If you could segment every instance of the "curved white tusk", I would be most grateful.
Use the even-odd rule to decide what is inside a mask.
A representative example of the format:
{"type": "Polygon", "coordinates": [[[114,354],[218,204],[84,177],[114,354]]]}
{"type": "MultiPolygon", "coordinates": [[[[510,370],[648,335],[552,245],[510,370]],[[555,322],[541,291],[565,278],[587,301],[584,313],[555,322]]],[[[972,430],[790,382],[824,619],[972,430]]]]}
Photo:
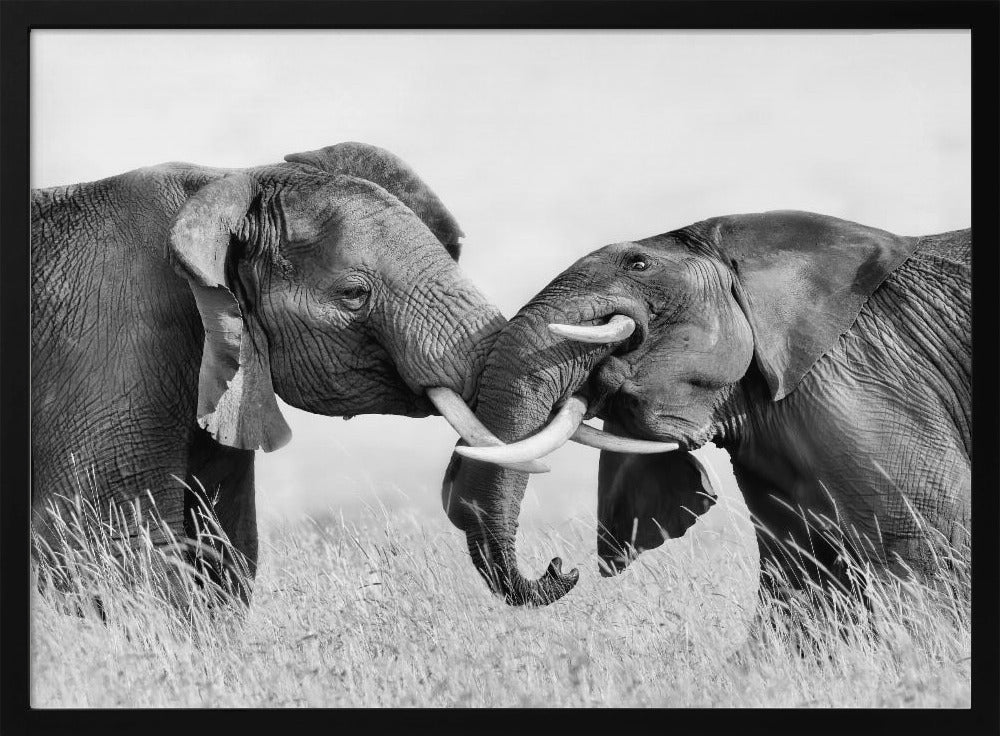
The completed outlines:
{"type": "MultiPolygon", "coordinates": [[[[433,387],[426,390],[429,399],[440,413],[464,440],[472,446],[502,446],[504,443],[482,424],[457,393],[444,387],[433,387]]],[[[514,464],[508,467],[529,473],[546,473],[551,469],[543,463],[535,461],[514,464]]]]}
{"type": "Polygon", "coordinates": [[[700,458],[695,452],[690,452],[689,456],[695,463],[701,475],[703,484],[709,488],[716,496],[721,495],[721,482],[714,470],[708,463],[700,458]]]}
{"type": "Polygon", "coordinates": [[[587,407],[587,402],[574,394],[562,407],[553,419],[536,434],[519,441],[497,447],[457,447],[455,451],[466,457],[486,462],[507,466],[511,463],[516,463],[537,459],[548,454],[566,443],[580,424],[587,407]]]}
{"type": "Polygon", "coordinates": [[[603,450],[620,453],[649,454],[661,453],[673,451],[679,449],[679,444],[675,443],[643,440],[623,437],[581,423],[570,439],[578,443],[603,450]]]}
{"type": "Polygon", "coordinates": [[[632,318],[625,315],[615,314],[605,325],[571,325],[552,323],[548,325],[551,332],[562,337],[586,343],[609,343],[616,342],[626,339],[634,332],[636,325],[632,318]]]}

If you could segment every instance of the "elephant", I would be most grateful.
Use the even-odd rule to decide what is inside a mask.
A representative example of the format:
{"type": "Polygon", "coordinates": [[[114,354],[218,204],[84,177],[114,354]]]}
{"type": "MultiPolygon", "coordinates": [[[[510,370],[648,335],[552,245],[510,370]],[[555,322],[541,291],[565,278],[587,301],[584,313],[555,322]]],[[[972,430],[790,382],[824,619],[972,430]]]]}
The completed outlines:
{"type": "MultiPolygon", "coordinates": [[[[364,143],[345,143],[286,156],[282,163],[242,169],[222,169],[177,162],[153,166],[88,183],[31,190],[32,326],[32,525],[41,540],[54,541],[49,507],[84,497],[104,513],[151,497],[162,525],[151,532],[155,545],[195,539],[198,518],[212,520],[253,581],[258,554],[254,477],[255,450],[274,451],[289,441],[291,435],[275,397],[306,411],[332,416],[378,413],[422,417],[437,413],[437,404],[461,405],[471,399],[485,358],[505,319],[457,267],[463,233],[454,217],[416,173],[392,153],[364,143]]],[[[238,594],[249,603],[250,582],[238,594]]]]}
{"type": "Polygon", "coordinates": [[[549,604],[576,585],[578,570],[564,571],[558,557],[536,581],[518,571],[514,538],[528,474],[508,464],[539,458],[571,439],[601,447],[598,477],[598,554],[602,575],[619,574],[638,554],[684,534],[715,502],[718,481],[692,451],[710,441],[729,452],[737,484],[754,521],[760,560],[759,590],[782,601],[811,589],[865,597],[848,575],[848,561],[864,562],[868,570],[919,580],[948,566],[934,555],[934,540],[960,548],[970,542],[971,480],[971,229],[910,238],[826,215],[797,211],[774,211],[712,218],[656,236],[608,245],[584,256],[560,274],[512,318],[498,335],[480,378],[476,416],[506,447],[457,446],[441,488],[448,517],[466,536],[473,562],[493,591],[511,604],[549,604]],[[604,434],[581,421],[593,417],[604,419],[604,434]]]}

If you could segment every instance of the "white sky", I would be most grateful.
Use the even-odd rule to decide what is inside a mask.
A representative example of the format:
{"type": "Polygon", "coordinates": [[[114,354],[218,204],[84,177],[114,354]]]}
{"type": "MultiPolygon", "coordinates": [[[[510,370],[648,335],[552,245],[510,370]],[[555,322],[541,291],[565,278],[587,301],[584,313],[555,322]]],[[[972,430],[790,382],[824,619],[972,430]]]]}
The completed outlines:
{"type": "MultiPolygon", "coordinates": [[[[386,147],[404,158],[441,197],[468,234],[461,265],[508,317],[576,258],[606,243],[656,234],[714,215],[788,208],[817,211],[908,235],[938,232],[971,225],[971,47],[969,33],[459,32],[167,32],[33,31],[32,40],[32,186],[49,186],[95,179],[174,159],[212,166],[240,167],[279,162],[284,155],[354,139],[386,147]]],[[[456,437],[440,418],[359,417],[348,423],[284,408],[295,437],[289,447],[258,458],[259,503],[266,509],[335,506],[380,495],[387,501],[400,491],[429,512],[439,509],[440,479],[456,437]]],[[[573,445],[550,457],[553,473],[532,479],[522,520],[561,520],[580,510],[594,512],[597,452],[573,445]]]]}

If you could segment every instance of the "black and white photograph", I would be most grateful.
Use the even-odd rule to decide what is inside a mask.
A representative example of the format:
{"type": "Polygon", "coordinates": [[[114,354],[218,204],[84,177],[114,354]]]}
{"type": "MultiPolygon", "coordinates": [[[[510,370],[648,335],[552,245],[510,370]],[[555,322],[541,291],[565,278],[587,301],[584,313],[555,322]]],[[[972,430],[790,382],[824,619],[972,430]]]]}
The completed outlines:
{"type": "Polygon", "coordinates": [[[972,344],[973,46],[969,29],[118,29],[41,27],[30,32],[30,708],[970,708],[972,700],[972,344]]]}

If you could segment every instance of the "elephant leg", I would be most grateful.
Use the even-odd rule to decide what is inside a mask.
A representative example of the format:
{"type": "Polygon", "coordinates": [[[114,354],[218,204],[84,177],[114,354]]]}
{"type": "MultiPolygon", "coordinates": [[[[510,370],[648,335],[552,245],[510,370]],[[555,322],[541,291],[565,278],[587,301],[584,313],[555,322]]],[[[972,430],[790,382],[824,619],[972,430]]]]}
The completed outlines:
{"type": "Polygon", "coordinates": [[[201,534],[201,553],[196,552],[197,566],[225,590],[238,596],[244,603],[249,604],[258,560],[258,543],[255,500],[253,451],[231,448],[219,444],[202,428],[196,427],[192,434],[189,450],[185,520],[185,534],[190,539],[197,539],[200,531],[211,531],[209,535],[201,534]]]}
{"type": "Polygon", "coordinates": [[[137,429],[135,438],[116,426],[114,430],[94,433],[92,438],[68,437],[65,463],[59,458],[32,459],[32,556],[37,567],[39,588],[80,597],[83,607],[76,611],[82,615],[93,608],[104,621],[113,606],[88,592],[97,587],[89,580],[91,575],[107,576],[128,586],[140,585],[145,580],[153,581],[164,599],[183,607],[186,593],[175,564],[177,557],[176,542],[184,538],[185,491],[179,480],[185,472],[185,440],[183,435],[175,442],[142,443],[136,441],[146,433],[137,429]],[[142,564],[155,567],[153,578],[134,575],[142,564]],[[163,554],[147,555],[147,543],[163,554]],[[113,570],[106,567],[113,560],[113,570]]]}
{"type": "Polygon", "coordinates": [[[824,554],[821,545],[814,544],[812,551],[820,555],[822,567],[814,564],[806,565],[791,545],[780,544],[771,533],[758,530],[757,539],[760,556],[760,570],[757,612],[750,629],[759,638],[764,626],[783,633],[802,656],[821,656],[823,648],[817,634],[832,625],[843,640],[848,641],[859,632],[869,638],[878,636],[872,615],[873,607],[863,579],[857,572],[861,569],[831,558],[832,550],[824,554]]]}
{"type": "MultiPolygon", "coordinates": [[[[758,612],[754,626],[758,627],[766,621],[777,624],[770,612],[777,608],[785,622],[794,622],[792,632],[796,645],[802,653],[815,650],[815,642],[807,626],[799,626],[814,614],[817,593],[838,594],[845,599],[859,602],[870,613],[871,603],[865,591],[864,581],[858,577],[859,568],[851,564],[850,553],[838,540],[836,530],[819,529],[815,520],[804,519],[789,500],[792,496],[746,466],[734,462],[735,474],[755,523],[760,563],[759,567],[758,612]]],[[[834,610],[840,634],[845,635],[849,627],[860,624],[859,612],[850,606],[836,606],[834,610]]]]}

